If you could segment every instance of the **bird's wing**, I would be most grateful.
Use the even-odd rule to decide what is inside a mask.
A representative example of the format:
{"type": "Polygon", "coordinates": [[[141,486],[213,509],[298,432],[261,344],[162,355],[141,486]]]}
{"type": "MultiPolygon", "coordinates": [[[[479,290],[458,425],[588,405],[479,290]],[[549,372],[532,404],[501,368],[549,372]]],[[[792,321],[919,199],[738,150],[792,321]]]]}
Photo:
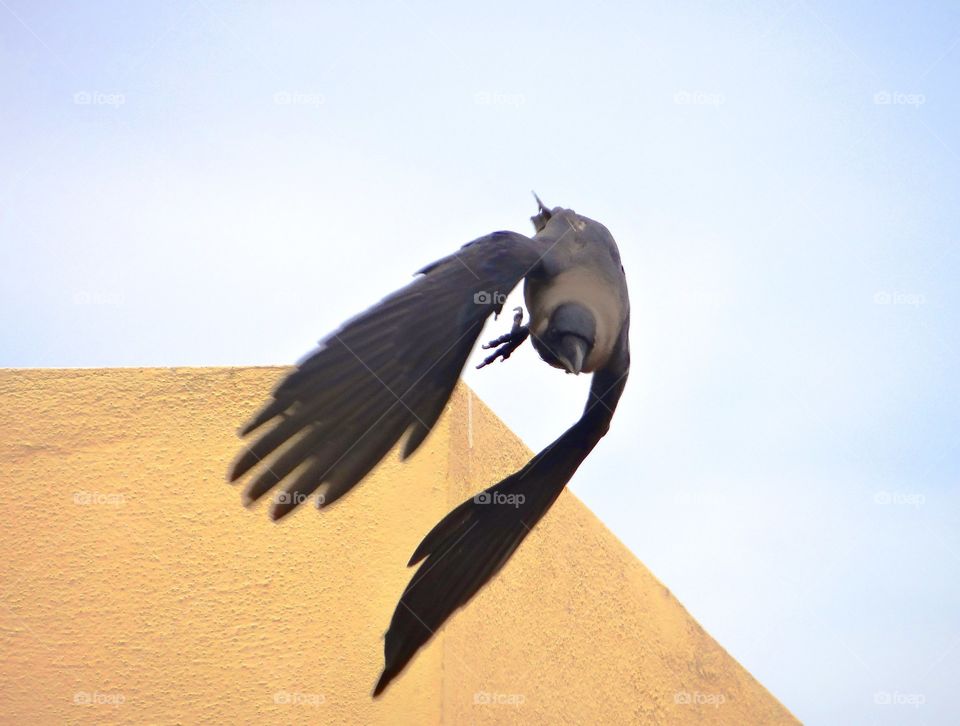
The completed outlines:
{"type": "Polygon", "coordinates": [[[423,561],[405,590],[395,610],[385,640],[385,668],[374,690],[375,697],[381,692],[454,611],[463,605],[502,567],[529,532],[551,506],[579,466],[607,431],[625,384],[629,369],[628,322],[623,327],[614,352],[607,366],[594,374],[587,404],[579,420],[560,437],[537,455],[522,469],[457,507],[432,529],[413,554],[410,565],[423,561]]]}
{"type": "Polygon", "coordinates": [[[256,500],[280,482],[284,489],[276,498],[270,515],[275,519],[285,515],[322,485],[320,505],[332,503],[360,481],[407,432],[401,456],[408,457],[421,444],[440,415],[488,315],[501,308],[506,296],[541,259],[543,243],[516,233],[497,232],[467,244],[456,253],[424,267],[413,282],[351,320],[327,338],[277,385],[268,403],[240,430],[243,436],[256,432],[257,438],[242,450],[230,468],[229,479],[234,482],[252,469],[258,469],[244,492],[248,501],[256,500]]]}

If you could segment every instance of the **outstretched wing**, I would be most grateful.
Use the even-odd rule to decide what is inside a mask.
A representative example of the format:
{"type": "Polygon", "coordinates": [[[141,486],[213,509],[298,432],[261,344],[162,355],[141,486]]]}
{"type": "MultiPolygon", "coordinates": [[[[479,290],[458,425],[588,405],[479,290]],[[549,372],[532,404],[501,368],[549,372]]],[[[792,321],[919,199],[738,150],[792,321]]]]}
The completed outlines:
{"type": "Polygon", "coordinates": [[[464,604],[495,575],[553,503],[579,466],[607,431],[625,384],[629,370],[628,327],[626,322],[608,366],[594,373],[588,401],[581,418],[559,438],[534,457],[524,468],[454,509],[426,536],[411,558],[410,565],[423,561],[405,590],[394,612],[385,641],[385,667],[373,693],[379,695],[453,612],[464,604]]]}
{"type": "Polygon", "coordinates": [[[283,516],[323,485],[319,505],[329,504],[351,489],[388,453],[406,431],[402,455],[404,459],[419,447],[440,415],[488,315],[500,309],[508,293],[540,261],[542,243],[516,233],[496,232],[467,244],[456,253],[421,269],[416,280],[348,322],[327,338],[274,388],[271,400],[240,431],[244,436],[257,431],[257,438],[239,453],[228,474],[233,482],[255,468],[256,472],[245,491],[247,501],[256,500],[280,483],[283,487],[270,513],[274,520],[283,516]]]}

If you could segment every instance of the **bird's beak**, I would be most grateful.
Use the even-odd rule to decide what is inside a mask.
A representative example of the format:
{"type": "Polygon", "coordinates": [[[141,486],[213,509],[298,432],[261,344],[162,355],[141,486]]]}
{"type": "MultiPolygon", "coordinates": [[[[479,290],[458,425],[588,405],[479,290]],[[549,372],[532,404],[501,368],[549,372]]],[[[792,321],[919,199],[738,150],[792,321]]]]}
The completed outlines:
{"type": "Polygon", "coordinates": [[[565,369],[567,373],[580,374],[585,360],[589,352],[589,347],[587,342],[582,338],[576,335],[564,335],[560,340],[558,346],[554,352],[556,357],[565,369]]]}

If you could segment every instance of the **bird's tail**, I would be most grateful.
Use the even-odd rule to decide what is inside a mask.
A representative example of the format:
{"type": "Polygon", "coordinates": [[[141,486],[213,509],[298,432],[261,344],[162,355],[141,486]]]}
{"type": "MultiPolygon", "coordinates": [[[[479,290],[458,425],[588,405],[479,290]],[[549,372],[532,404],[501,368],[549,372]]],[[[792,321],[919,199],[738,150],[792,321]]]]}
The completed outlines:
{"type": "Polygon", "coordinates": [[[394,612],[385,642],[385,667],[373,693],[379,695],[415,654],[453,612],[467,602],[480,588],[496,574],[555,501],[593,445],[585,446],[581,436],[575,435],[581,420],[548,448],[536,456],[522,469],[506,479],[462,503],[435,526],[423,540],[411,558],[409,566],[424,560],[405,590],[394,612]]]}

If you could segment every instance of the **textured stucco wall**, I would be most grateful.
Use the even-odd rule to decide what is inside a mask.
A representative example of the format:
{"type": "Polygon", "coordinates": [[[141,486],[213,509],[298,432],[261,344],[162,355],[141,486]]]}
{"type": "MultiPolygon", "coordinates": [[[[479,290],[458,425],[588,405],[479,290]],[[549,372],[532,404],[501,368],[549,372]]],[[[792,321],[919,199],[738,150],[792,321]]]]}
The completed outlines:
{"type": "Polygon", "coordinates": [[[276,526],[261,506],[245,511],[237,491],[224,483],[225,468],[239,446],[233,431],[263,400],[282,368],[202,369],[0,370],[0,453],[5,495],[0,506],[0,542],[7,561],[0,572],[0,715],[9,723],[545,723],[789,723],[792,716],[701,629],[662,585],[571,495],[566,493],[497,579],[446,627],[378,702],[369,695],[382,661],[382,634],[409,575],[404,563],[424,534],[453,504],[526,462],[530,452],[463,386],[420,453],[402,467],[392,456],[344,500],[319,514],[307,506],[276,526]]]}

